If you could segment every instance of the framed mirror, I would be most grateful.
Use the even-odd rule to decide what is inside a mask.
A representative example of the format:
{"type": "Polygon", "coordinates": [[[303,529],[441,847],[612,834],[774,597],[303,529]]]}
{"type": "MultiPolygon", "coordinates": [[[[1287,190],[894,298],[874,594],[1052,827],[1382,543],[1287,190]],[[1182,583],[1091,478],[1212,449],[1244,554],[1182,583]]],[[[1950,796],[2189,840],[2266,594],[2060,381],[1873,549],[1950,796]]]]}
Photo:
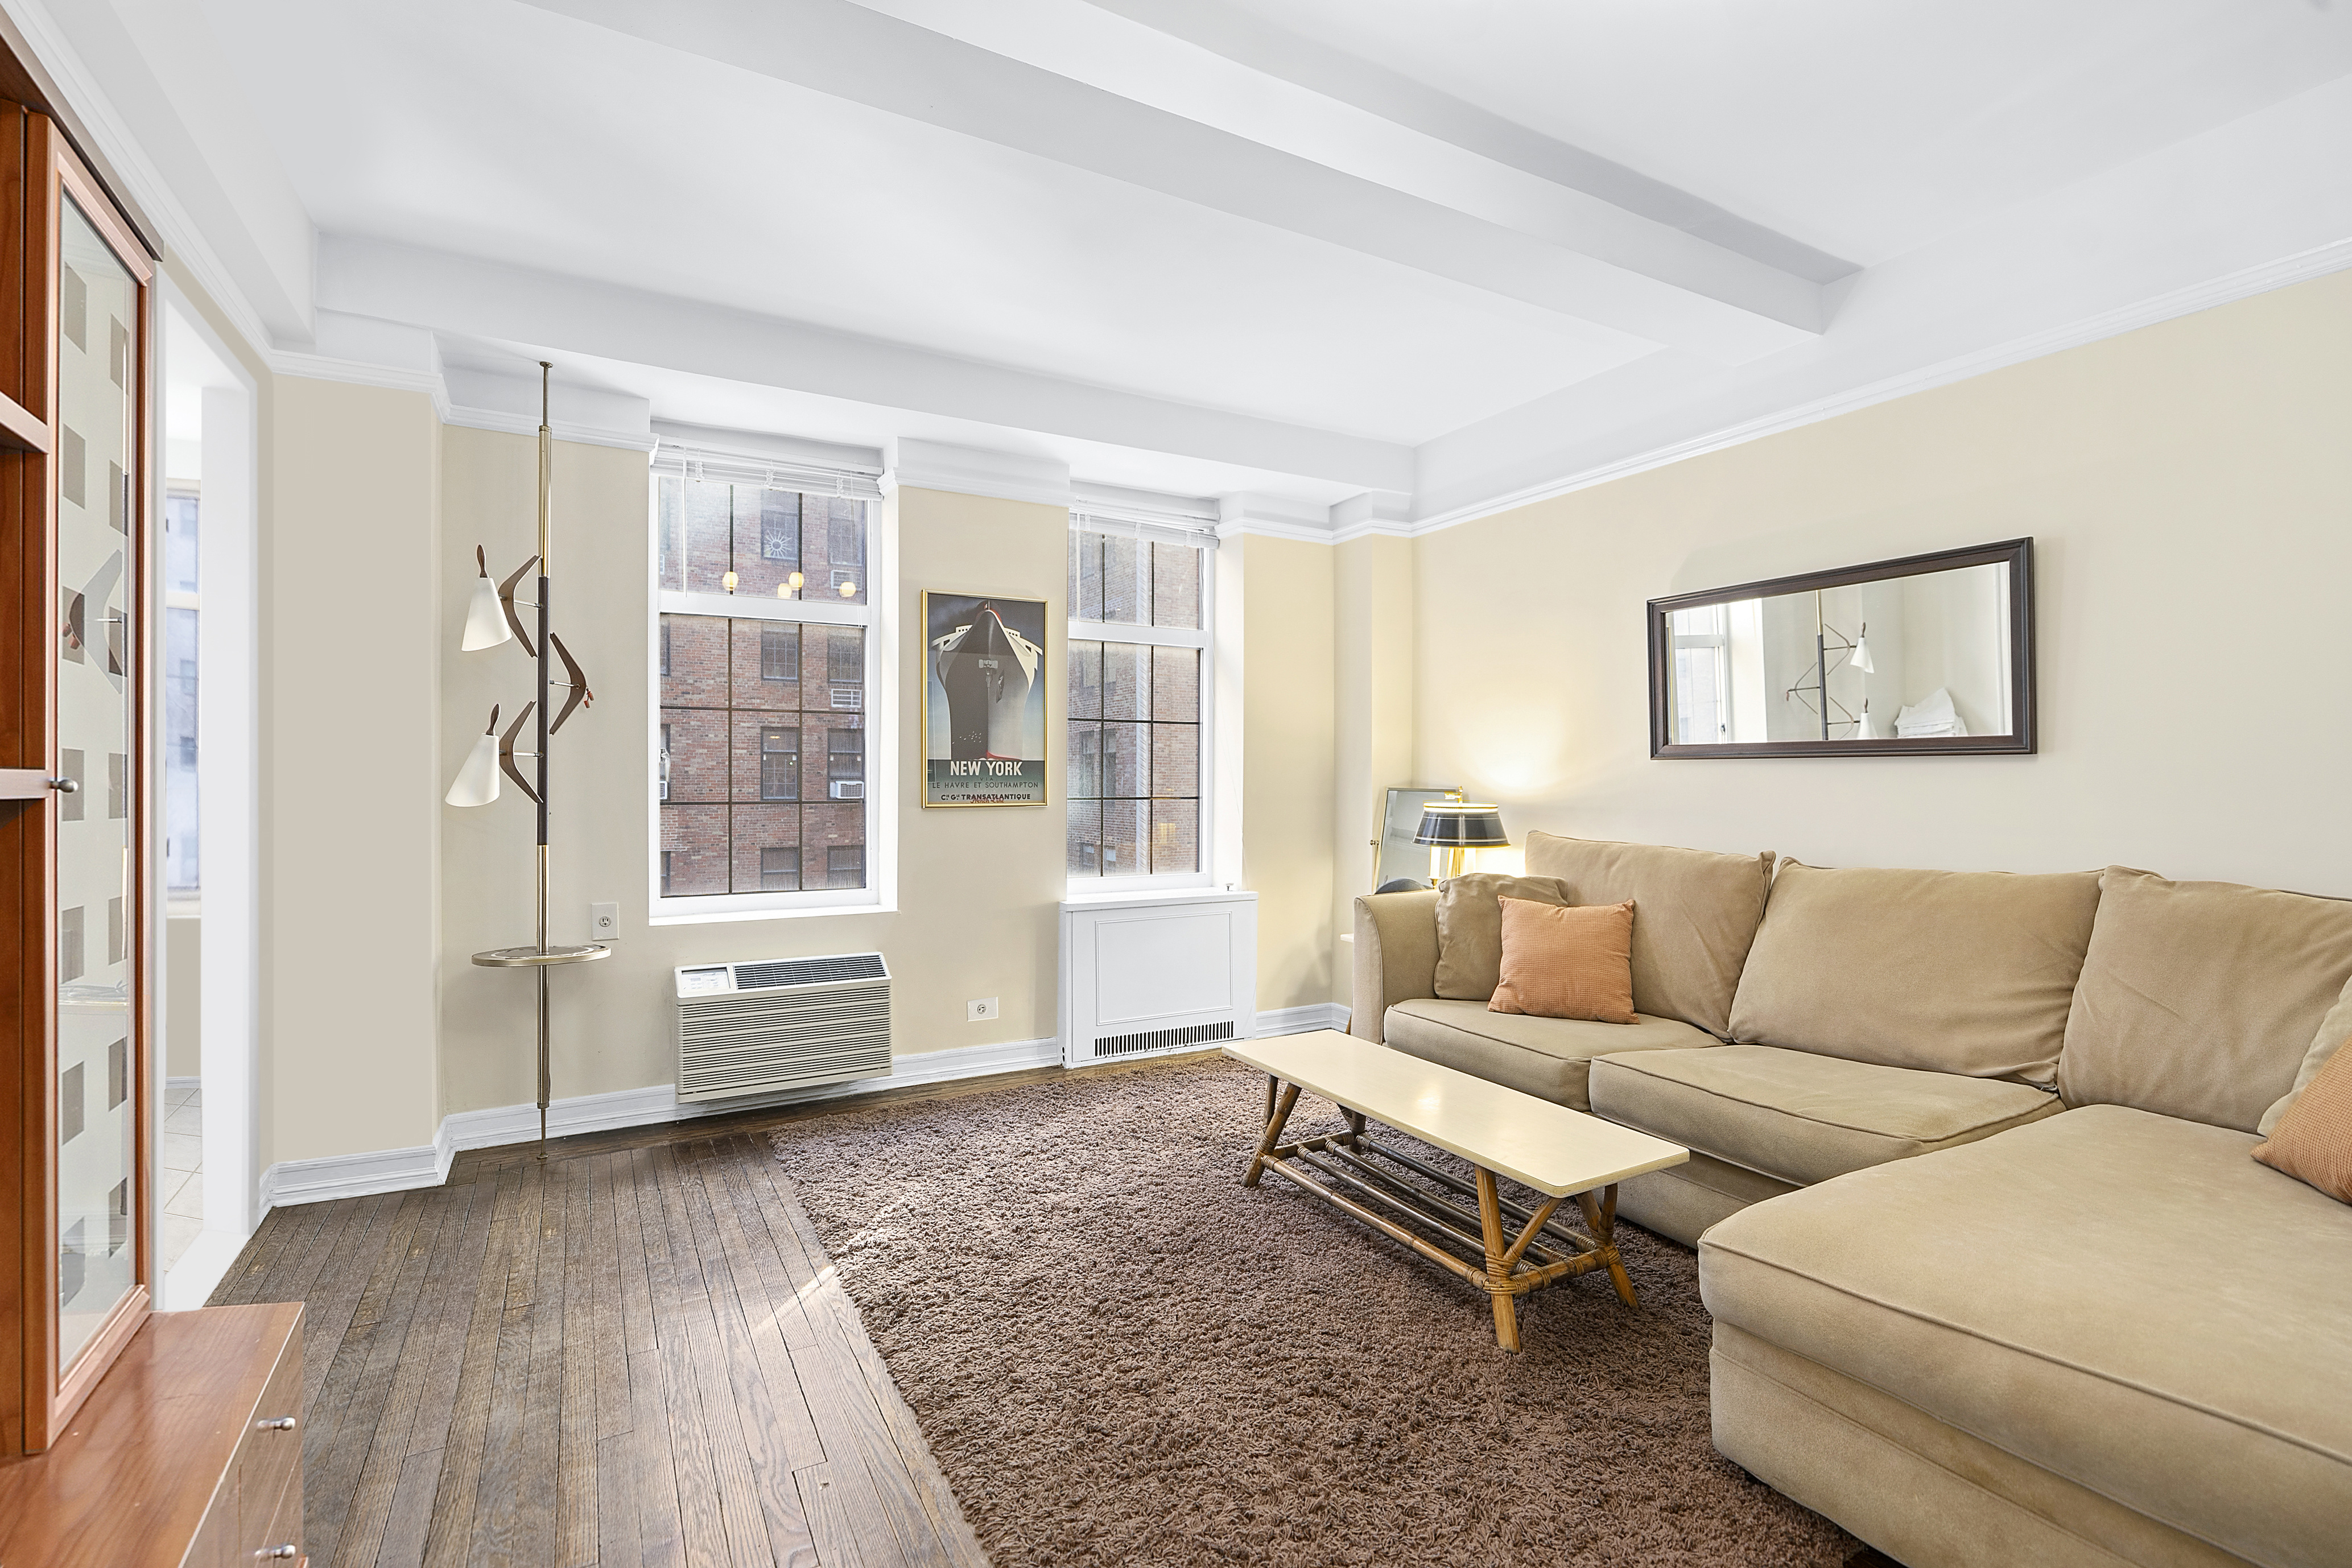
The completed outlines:
{"type": "Polygon", "coordinates": [[[1375,873],[1371,891],[1395,879],[1408,879],[1426,887],[1431,879],[1431,848],[1414,842],[1426,802],[1444,798],[1454,791],[1444,788],[1391,787],[1385,790],[1381,820],[1381,837],[1375,841],[1375,873]]]}
{"type": "Polygon", "coordinates": [[[1648,606],[1651,755],[1657,758],[1989,753],[2035,752],[2032,541],[2022,539],[1653,600],[1648,606]]]}

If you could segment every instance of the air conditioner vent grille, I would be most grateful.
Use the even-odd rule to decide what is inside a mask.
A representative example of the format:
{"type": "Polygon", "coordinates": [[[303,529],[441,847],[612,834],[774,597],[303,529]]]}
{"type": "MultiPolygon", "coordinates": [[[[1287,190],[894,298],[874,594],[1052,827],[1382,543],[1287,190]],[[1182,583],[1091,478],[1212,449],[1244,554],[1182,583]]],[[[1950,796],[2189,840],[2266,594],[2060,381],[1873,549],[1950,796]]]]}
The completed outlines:
{"type": "Polygon", "coordinates": [[[1096,1038],[1092,1049],[1097,1058],[1166,1050],[1233,1039],[1235,1034],[1234,1024],[1229,1021],[1096,1038]]]}
{"type": "Polygon", "coordinates": [[[880,955],[872,953],[740,963],[733,966],[738,991],[851,981],[883,980],[888,978],[880,955]]]}

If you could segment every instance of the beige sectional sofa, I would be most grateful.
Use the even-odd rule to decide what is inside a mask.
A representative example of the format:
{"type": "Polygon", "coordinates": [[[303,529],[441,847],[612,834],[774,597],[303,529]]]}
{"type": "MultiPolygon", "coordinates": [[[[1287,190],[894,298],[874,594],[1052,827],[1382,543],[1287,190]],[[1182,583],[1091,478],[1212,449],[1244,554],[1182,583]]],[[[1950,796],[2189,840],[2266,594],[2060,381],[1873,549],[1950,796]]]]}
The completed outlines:
{"type": "Polygon", "coordinates": [[[1703,1295],[1714,1317],[1713,1416],[1717,1447],[1747,1469],[1908,1564],[2352,1564],[2352,1209],[2248,1157],[2317,1037],[2352,1031],[2352,903],[2227,885],[2177,883],[2129,869],[2053,875],[1846,869],[1531,836],[1528,874],[1560,878],[1580,903],[1635,899],[1637,1026],[1479,1015],[1483,1003],[1426,994],[1436,957],[1434,891],[1358,900],[1355,1032],[1685,1143],[1691,1165],[1626,1184],[1620,1213],[1699,1249],[1703,1295]],[[1650,984],[1640,963],[1644,922],[1652,928],[1650,984]]]}

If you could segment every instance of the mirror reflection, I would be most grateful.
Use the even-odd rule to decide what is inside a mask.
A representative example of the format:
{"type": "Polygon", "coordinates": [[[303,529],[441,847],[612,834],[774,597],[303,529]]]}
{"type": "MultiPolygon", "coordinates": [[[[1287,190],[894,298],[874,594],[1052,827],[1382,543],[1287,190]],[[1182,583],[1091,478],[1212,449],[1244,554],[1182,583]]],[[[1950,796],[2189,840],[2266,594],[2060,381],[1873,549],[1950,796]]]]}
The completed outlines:
{"type": "Polygon", "coordinates": [[[1653,605],[1654,749],[1738,748],[1871,750],[2031,750],[2030,716],[2018,710],[2031,698],[2030,640],[2026,628],[2030,554],[2019,545],[1953,553],[1970,558],[1942,566],[1947,556],[1680,597],[1653,605]]]}

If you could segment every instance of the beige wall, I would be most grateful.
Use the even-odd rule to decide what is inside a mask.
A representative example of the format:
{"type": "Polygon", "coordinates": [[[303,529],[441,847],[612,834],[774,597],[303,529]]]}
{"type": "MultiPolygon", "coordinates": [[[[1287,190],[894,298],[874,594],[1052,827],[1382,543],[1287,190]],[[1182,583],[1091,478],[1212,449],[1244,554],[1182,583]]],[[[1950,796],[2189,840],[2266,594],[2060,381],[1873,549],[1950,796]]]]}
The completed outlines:
{"type": "Polygon", "coordinates": [[[431,1142],[437,1119],[434,987],[441,907],[436,872],[440,778],[439,423],[425,395],[279,376],[263,407],[265,489],[259,544],[261,1080],[260,1154],[262,1163],[431,1142]]]}
{"type": "Polygon", "coordinates": [[[1495,795],[1515,836],[1529,827],[1747,851],[1769,847],[1822,863],[2051,869],[2125,862],[2179,877],[2229,879],[2352,896],[2352,836],[2339,826],[2352,745],[2346,705],[2344,589],[2352,563],[2352,273],[2343,272],[1419,539],[1415,771],[1495,795]],[[2021,535],[2037,539],[2041,752],[2033,757],[1652,761],[1647,754],[1643,604],[1654,596],[2021,535]]]}
{"type": "MultiPolygon", "coordinates": [[[[1063,891],[1065,816],[1058,786],[1045,809],[922,811],[919,805],[920,658],[916,596],[925,587],[1047,598],[1050,668],[1064,668],[1066,513],[1062,508],[906,489],[883,508],[885,530],[896,525],[898,637],[898,910],[652,925],[648,866],[650,649],[646,458],[641,453],[559,442],[556,450],[558,626],[588,671],[598,699],[559,735],[551,903],[554,940],[586,941],[589,903],[617,900],[623,924],[614,959],[554,976],[553,1092],[561,1099],[668,1083],[676,1077],[672,970],[684,963],[880,950],[894,974],[896,1045],[901,1054],[1052,1037],[1056,1031],[1057,906],[1063,891]],[[966,1001],[997,996],[998,1019],[967,1024],[966,1001]]],[[[444,1113],[530,1101],[533,1097],[531,990],[523,975],[475,969],[471,952],[529,941],[531,928],[531,807],[511,786],[488,808],[439,811],[446,900],[442,944],[444,1113]]],[[[477,541],[485,543],[499,576],[531,552],[534,443],[529,437],[446,428],[442,646],[456,648],[477,541]]],[[[531,676],[529,659],[514,645],[445,658],[441,745],[451,758],[482,729],[491,702],[527,700],[531,676]]],[[[1049,755],[1064,755],[1059,713],[1049,721],[1049,755]]]]}
{"type": "MultiPolygon", "coordinates": [[[[1414,784],[1412,747],[1414,724],[1412,631],[1415,606],[1412,546],[1405,538],[1373,536],[1349,542],[1333,550],[1335,649],[1334,811],[1331,855],[1332,933],[1335,940],[1352,931],[1354,898],[1371,889],[1385,790],[1414,784]]],[[[1348,1005],[1351,968],[1350,949],[1334,948],[1331,1000],[1348,1005]]]]}
{"type": "Polygon", "coordinates": [[[1244,710],[1242,733],[1242,886],[1258,893],[1258,1006],[1263,1012],[1329,1002],[1332,994],[1333,950],[1331,846],[1334,829],[1334,553],[1328,546],[1264,537],[1243,537],[1222,546],[1221,582],[1238,574],[1243,589],[1244,710]]]}

